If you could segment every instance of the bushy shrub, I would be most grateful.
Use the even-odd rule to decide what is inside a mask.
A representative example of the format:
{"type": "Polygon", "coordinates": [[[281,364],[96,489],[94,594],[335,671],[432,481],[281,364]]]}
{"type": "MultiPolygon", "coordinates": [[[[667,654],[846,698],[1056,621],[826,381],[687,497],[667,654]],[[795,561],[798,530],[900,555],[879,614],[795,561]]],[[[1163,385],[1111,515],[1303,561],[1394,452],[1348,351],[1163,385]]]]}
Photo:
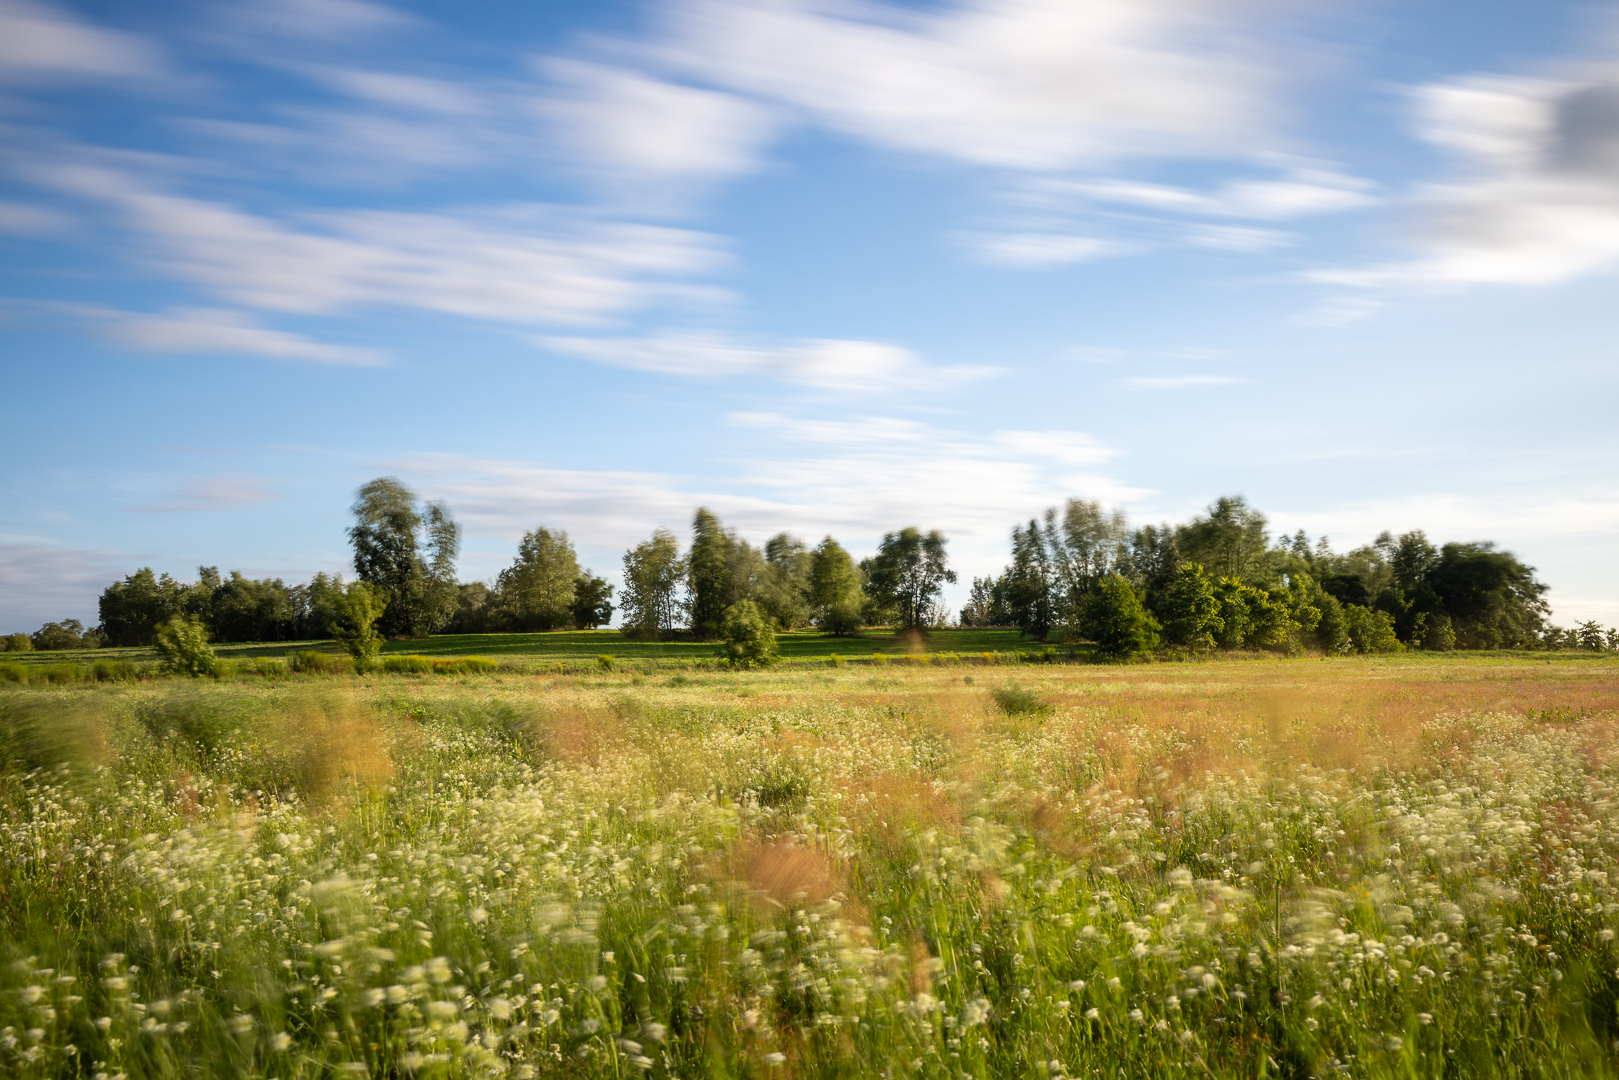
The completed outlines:
{"type": "Polygon", "coordinates": [[[28,666],[17,662],[0,663],[0,682],[26,683],[28,679],[28,666]]]}
{"type": "Polygon", "coordinates": [[[31,652],[35,648],[29,635],[20,632],[7,635],[0,639],[0,652],[31,652]]]}
{"type": "Polygon", "coordinates": [[[499,667],[498,661],[486,658],[473,656],[467,657],[436,659],[432,661],[432,669],[435,674],[485,674],[495,672],[499,667]]]}
{"type": "Polygon", "coordinates": [[[353,670],[351,662],[346,658],[311,650],[304,650],[293,653],[288,659],[289,666],[292,672],[319,674],[337,674],[353,670]]]}
{"type": "Polygon", "coordinates": [[[617,663],[616,658],[609,654],[600,654],[596,659],[597,666],[602,670],[611,671],[615,669],[617,663]]]}
{"type": "Polygon", "coordinates": [[[769,665],[777,659],[776,638],[770,622],[754,602],[743,600],[725,609],[721,621],[721,632],[724,639],[723,657],[729,664],[739,667],[760,667],[769,665]]]}
{"type": "Polygon", "coordinates": [[[997,707],[1009,717],[1043,715],[1051,711],[1052,706],[1032,690],[1015,684],[1011,684],[990,690],[997,707]]]}
{"type": "Polygon", "coordinates": [[[202,620],[192,616],[176,615],[157,629],[155,645],[164,669],[173,673],[192,677],[217,676],[221,670],[219,660],[208,644],[208,631],[202,620]]]}
{"type": "Polygon", "coordinates": [[[1396,634],[1393,617],[1386,612],[1371,609],[1358,605],[1350,604],[1344,606],[1346,631],[1354,651],[1365,654],[1403,651],[1403,647],[1396,634]]]}
{"type": "Polygon", "coordinates": [[[847,636],[858,632],[862,625],[862,612],[857,602],[849,601],[835,604],[829,607],[822,616],[819,622],[820,630],[838,636],[847,636]]]}
{"type": "Polygon", "coordinates": [[[94,662],[91,668],[91,678],[99,682],[124,681],[133,681],[138,676],[138,670],[135,664],[129,661],[99,659],[94,662]]]}
{"type": "Polygon", "coordinates": [[[381,670],[388,673],[423,674],[431,674],[434,670],[434,660],[424,655],[406,654],[384,657],[381,662],[381,670]]]}
{"type": "Polygon", "coordinates": [[[1159,638],[1157,621],[1146,612],[1133,586],[1121,576],[1114,574],[1102,580],[1086,599],[1083,622],[1084,630],[1094,643],[1098,654],[1107,659],[1126,659],[1157,648],[1159,638]]]}
{"type": "Polygon", "coordinates": [[[1421,648],[1430,651],[1450,651],[1456,648],[1456,635],[1453,623],[1449,616],[1441,613],[1429,613],[1425,622],[1421,639],[1421,648]]]}
{"type": "Polygon", "coordinates": [[[387,605],[387,599],[367,582],[357,581],[350,584],[344,593],[334,601],[333,635],[349,654],[355,670],[363,673],[373,665],[382,645],[382,638],[374,627],[387,605]]]}

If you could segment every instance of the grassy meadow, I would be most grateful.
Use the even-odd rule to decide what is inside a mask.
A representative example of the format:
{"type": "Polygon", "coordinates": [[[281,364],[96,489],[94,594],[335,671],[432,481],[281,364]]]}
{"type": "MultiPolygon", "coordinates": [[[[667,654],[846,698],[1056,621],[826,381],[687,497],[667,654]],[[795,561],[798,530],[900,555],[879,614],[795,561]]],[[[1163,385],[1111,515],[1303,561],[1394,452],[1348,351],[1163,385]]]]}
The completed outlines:
{"type": "Polygon", "coordinates": [[[1610,1076],[1619,1063],[1619,661],[1433,656],[1133,665],[798,664],[760,672],[623,668],[428,676],[393,674],[15,684],[0,688],[0,1068],[5,1077],[565,1077],[1610,1076]]]}

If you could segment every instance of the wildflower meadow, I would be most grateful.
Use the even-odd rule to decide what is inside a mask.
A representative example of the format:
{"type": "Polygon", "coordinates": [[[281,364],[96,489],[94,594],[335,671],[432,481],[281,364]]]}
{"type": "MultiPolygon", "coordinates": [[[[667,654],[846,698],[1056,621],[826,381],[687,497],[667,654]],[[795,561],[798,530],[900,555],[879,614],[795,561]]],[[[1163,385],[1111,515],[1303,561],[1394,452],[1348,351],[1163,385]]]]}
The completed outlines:
{"type": "Polygon", "coordinates": [[[164,1077],[846,1077],[1609,1076],[1619,1070],[1619,662],[1421,657],[1096,666],[812,665],[754,671],[613,668],[563,673],[318,673],[15,686],[0,694],[0,1076],[131,1080],[164,1077]]]}

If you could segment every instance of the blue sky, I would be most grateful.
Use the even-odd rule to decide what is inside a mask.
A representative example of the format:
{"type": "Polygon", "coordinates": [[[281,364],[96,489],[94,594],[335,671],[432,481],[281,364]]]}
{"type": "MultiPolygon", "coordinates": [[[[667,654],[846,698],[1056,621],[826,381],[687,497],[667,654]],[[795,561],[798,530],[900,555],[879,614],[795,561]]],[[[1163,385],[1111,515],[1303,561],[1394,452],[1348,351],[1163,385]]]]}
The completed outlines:
{"type": "Polygon", "coordinates": [[[1243,492],[1280,530],[1327,534],[1339,550],[1413,527],[1440,541],[1494,538],[1540,569],[1559,621],[1619,622],[1615,261],[1619,261],[1619,7],[1512,3],[1296,4],[1194,0],[1034,0],[910,5],[766,0],[567,4],[379,4],[356,0],[111,4],[0,0],[0,496],[0,631],[70,616],[93,622],[100,588],[143,564],[190,578],[199,562],[295,580],[346,567],[347,508],[359,483],[389,473],[450,504],[466,531],[462,578],[492,578],[527,528],[566,528],[589,566],[615,579],[622,549],[705,503],[756,543],[783,529],[869,552],[882,532],[912,524],[945,530],[962,583],[1004,565],[1009,526],[1073,495],[1122,506],[1135,522],[1182,520],[1222,493],[1243,492]]]}

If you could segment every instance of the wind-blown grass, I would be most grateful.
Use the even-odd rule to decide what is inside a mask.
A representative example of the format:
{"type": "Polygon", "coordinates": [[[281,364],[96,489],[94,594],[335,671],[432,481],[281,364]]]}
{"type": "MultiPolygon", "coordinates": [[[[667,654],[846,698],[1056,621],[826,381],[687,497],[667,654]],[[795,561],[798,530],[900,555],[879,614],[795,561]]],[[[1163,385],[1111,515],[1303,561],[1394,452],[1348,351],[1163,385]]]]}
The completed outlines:
{"type": "Polygon", "coordinates": [[[1025,691],[1045,712],[1009,711],[957,669],[922,666],[646,678],[628,674],[229,684],[168,681],[0,691],[0,1073],[10,1076],[683,1076],[1614,1075],[1619,1024],[1619,775],[1615,665],[1428,665],[1310,661],[1123,670],[1040,667],[1025,691]]]}

